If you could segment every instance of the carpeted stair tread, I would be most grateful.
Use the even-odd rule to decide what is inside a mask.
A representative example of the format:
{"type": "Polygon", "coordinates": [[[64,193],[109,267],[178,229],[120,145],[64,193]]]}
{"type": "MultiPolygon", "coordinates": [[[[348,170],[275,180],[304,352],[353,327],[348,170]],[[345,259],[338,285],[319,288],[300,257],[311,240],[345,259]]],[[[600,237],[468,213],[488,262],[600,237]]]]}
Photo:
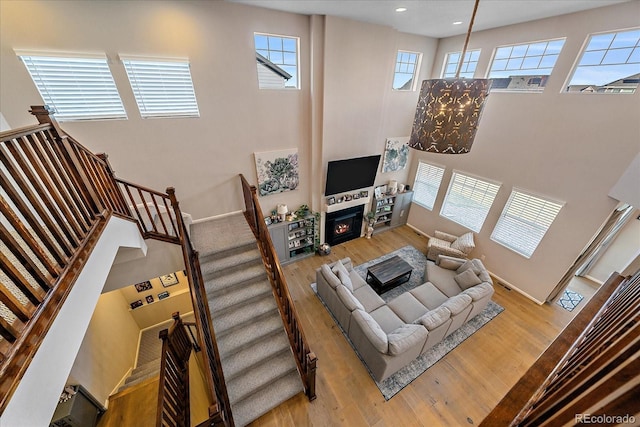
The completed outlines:
{"type": "Polygon", "coordinates": [[[217,316],[221,315],[226,311],[235,309],[240,305],[250,303],[257,298],[273,294],[270,282],[266,279],[250,283],[243,286],[236,286],[229,288],[227,292],[220,292],[213,298],[208,299],[211,312],[217,316]]]}
{"type": "Polygon", "coordinates": [[[259,363],[271,363],[263,361],[275,358],[291,358],[291,352],[288,338],[284,331],[277,331],[280,333],[275,333],[255,342],[235,353],[230,357],[223,359],[223,370],[226,381],[232,381],[246,370],[259,363]]]}
{"type": "Polygon", "coordinates": [[[235,353],[264,339],[271,339],[276,334],[284,331],[282,321],[278,313],[274,313],[270,312],[263,316],[255,319],[255,321],[245,325],[241,328],[235,330],[231,333],[223,334],[217,337],[217,340],[221,358],[223,359],[233,356],[235,353]]]}
{"type": "Polygon", "coordinates": [[[244,246],[233,251],[225,252],[216,257],[212,256],[206,257],[200,257],[201,270],[203,277],[209,278],[213,278],[225,271],[242,269],[252,264],[262,264],[261,254],[255,242],[250,245],[244,246]]]}
{"type": "Polygon", "coordinates": [[[230,401],[232,405],[244,399],[266,387],[292,371],[295,371],[297,376],[297,367],[292,357],[274,357],[256,365],[249,369],[245,369],[242,373],[231,380],[226,382],[230,401]]]}
{"type": "Polygon", "coordinates": [[[247,223],[243,213],[239,212],[234,214],[216,218],[209,220],[191,224],[190,231],[194,246],[202,256],[220,252],[242,246],[250,242],[255,242],[255,238],[250,228],[247,223]]]}
{"type": "Polygon", "coordinates": [[[250,306],[245,306],[238,310],[234,310],[230,312],[226,311],[221,316],[216,316],[215,312],[211,311],[212,317],[212,321],[217,337],[227,333],[235,332],[249,324],[257,321],[257,317],[268,314],[272,312],[279,316],[277,306],[275,300],[272,295],[265,295],[264,297],[256,301],[250,306]]]}
{"type": "Polygon", "coordinates": [[[161,360],[160,358],[156,359],[156,360],[149,362],[137,367],[131,372],[130,376],[126,379],[125,384],[138,378],[139,377],[147,375],[148,373],[156,371],[157,372],[160,370],[161,360]]]}
{"type": "Polygon", "coordinates": [[[213,279],[205,279],[205,288],[209,299],[213,298],[217,292],[226,292],[232,287],[236,285],[266,277],[266,272],[262,264],[255,264],[247,268],[238,270],[234,270],[227,274],[220,275],[213,279]]]}
{"type": "Polygon", "coordinates": [[[275,381],[267,387],[260,390],[232,406],[234,421],[236,426],[245,426],[297,394],[303,391],[301,380],[297,371],[293,371],[275,381]]]}

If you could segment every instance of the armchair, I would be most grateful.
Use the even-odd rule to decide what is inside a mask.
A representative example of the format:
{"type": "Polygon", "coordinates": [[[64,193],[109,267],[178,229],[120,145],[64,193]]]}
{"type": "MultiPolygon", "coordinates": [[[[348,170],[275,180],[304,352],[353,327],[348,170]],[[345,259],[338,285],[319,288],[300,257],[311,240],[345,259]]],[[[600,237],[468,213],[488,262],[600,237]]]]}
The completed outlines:
{"type": "Polygon", "coordinates": [[[454,235],[436,230],[433,237],[429,239],[427,249],[427,258],[431,260],[437,260],[438,255],[443,255],[466,259],[470,253],[475,247],[474,240],[472,232],[468,232],[458,237],[454,235]]]}

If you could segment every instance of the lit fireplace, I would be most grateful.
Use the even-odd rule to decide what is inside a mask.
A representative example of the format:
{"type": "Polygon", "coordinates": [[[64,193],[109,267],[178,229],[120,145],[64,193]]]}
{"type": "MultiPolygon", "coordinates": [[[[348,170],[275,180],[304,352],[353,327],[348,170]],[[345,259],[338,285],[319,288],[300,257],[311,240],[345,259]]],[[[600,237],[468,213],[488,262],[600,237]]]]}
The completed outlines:
{"type": "Polygon", "coordinates": [[[361,232],[363,219],[364,205],[349,208],[334,212],[327,213],[325,219],[325,241],[332,246],[359,237],[361,232]]]}

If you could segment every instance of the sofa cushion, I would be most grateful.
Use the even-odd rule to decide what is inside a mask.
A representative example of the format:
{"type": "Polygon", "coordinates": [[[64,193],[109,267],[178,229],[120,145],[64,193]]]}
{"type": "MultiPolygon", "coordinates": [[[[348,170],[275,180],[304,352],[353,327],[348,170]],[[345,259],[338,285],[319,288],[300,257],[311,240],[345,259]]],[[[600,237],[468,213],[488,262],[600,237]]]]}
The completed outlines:
{"type": "Polygon", "coordinates": [[[424,306],[429,309],[434,309],[442,304],[447,301],[448,297],[431,283],[427,282],[409,291],[424,306]]]}
{"type": "Polygon", "coordinates": [[[322,275],[330,286],[335,290],[341,283],[338,277],[332,272],[330,267],[326,264],[324,264],[320,267],[322,275]]]}
{"type": "Polygon", "coordinates": [[[451,243],[451,248],[458,250],[467,254],[476,247],[475,246],[472,232],[468,232],[459,237],[451,243]]]}
{"type": "Polygon", "coordinates": [[[440,326],[446,322],[450,319],[451,313],[447,308],[443,306],[439,306],[433,310],[431,310],[419,318],[416,322],[421,324],[425,327],[430,331],[435,329],[440,326]]]}
{"type": "Polygon", "coordinates": [[[355,270],[351,270],[349,273],[350,278],[352,283],[353,291],[357,290],[358,289],[363,286],[369,286],[366,282],[355,270]]]}
{"type": "Polygon", "coordinates": [[[331,270],[339,279],[342,284],[346,287],[353,293],[353,285],[348,272],[346,268],[339,259],[334,265],[331,270]]]}
{"type": "Polygon", "coordinates": [[[474,260],[466,260],[455,272],[459,274],[469,269],[472,269],[477,275],[480,274],[480,268],[472,261],[474,260]]]}
{"type": "Polygon", "coordinates": [[[384,305],[369,313],[375,320],[379,325],[385,333],[389,333],[395,330],[405,324],[388,306],[384,305]]]}
{"type": "Polygon", "coordinates": [[[339,298],[345,306],[349,311],[353,311],[359,309],[364,311],[366,309],[362,305],[348,289],[345,285],[340,285],[336,288],[336,292],[339,298]]]}
{"type": "Polygon", "coordinates": [[[390,355],[398,355],[403,353],[407,350],[419,343],[424,344],[428,334],[428,331],[423,326],[414,324],[406,324],[388,334],[387,338],[388,340],[388,351],[390,355]]]}
{"type": "Polygon", "coordinates": [[[436,265],[442,268],[450,270],[456,270],[462,265],[463,265],[466,260],[459,258],[449,256],[440,254],[436,260],[436,265]]]}
{"type": "Polygon", "coordinates": [[[472,262],[475,266],[474,271],[483,282],[488,282],[489,284],[493,284],[493,282],[490,275],[488,271],[480,259],[473,259],[472,262]]]}
{"type": "Polygon", "coordinates": [[[470,296],[474,302],[480,300],[488,295],[492,295],[494,291],[493,287],[488,283],[484,282],[478,285],[477,285],[465,290],[463,293],[470,296]]]}
{"type": "Polygon", "coordinates": [[[352,293],[360,302],[363,306],[365,311],[369,313],[385,304],[384,300],[369,286],[367,285],[358,288],[352,293]]]}
{"type": "Polygon", "coordinates": [[[454,275],[454,279],[459,286],[464,290],[468,289],[483,282],[481,280],[471,268],[470,268],[455,276],[454,275]]]}
{"type": "Polygon", "coordinates": [[[405,292],[386,304],[406,323],[411,323],[426,313],[429,309],[422,304],[414,295],[409,292],[405,292]]]}
{"type": "Polygon", "coordinates": [[[441,304],[448,309],[451,313],[454,316],[462,312],[465,308],[471,304],[472,300],[471,296],[464,294],[460,294],[450,298],[445,303],[441,304]]]}
{"type": "Polygon", "coordinates": [[[373,317],[369,314],[361,310],[356,310],[352,313],[353,321],[357,322],[366,337],[376,350],[384,354],[388,353],[388,340],[387,335],[373,317]]]}

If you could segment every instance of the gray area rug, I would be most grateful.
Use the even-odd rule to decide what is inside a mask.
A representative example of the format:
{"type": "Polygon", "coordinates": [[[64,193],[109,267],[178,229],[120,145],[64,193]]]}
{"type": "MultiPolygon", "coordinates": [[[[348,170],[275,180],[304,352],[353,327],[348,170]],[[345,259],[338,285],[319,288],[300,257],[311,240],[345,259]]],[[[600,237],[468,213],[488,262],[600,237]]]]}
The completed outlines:
{"type": "MultiPolygon", "coordinates": [[[[372,377],[386,401],[390,399],[456,347],[503,311],[503,307],[494,302],[490,301],[485,310],[473,318],[432,348],[409,364],[382,382],[378,382],[372,377]]],[[[422,284],[424,271],[426,263],[426,258],[424,254],[412,246],[408,245],[388,254],[355,267],[354,268],[364,279],[368,267],[396,255],[399,256],[414,268],[410,280],[402,285],[381,295],[385,303],[399,295],[422,284]]],[[[366,365],[349,339],[345,331],[341,329],[343,334],[366,368],[366,365]]],[[[317,295],[316,283],[312,283],[311,287],[317,295]]],[[[322,299],[318,297],[323,304],[322,299]]]]}

